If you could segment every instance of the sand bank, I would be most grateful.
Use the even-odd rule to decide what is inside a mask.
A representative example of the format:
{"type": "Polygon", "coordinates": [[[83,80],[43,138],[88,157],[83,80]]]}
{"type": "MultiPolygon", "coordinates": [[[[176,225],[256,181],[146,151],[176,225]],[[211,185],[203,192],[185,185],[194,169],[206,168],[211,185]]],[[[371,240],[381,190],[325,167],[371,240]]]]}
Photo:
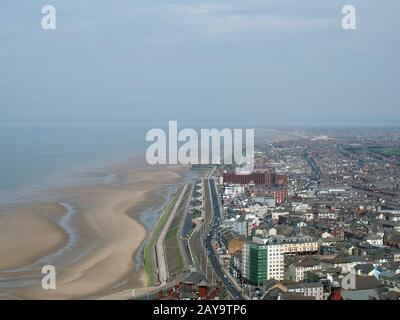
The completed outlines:
{"type": "Polygon", "coordinates": [[[121,166],[114,169],[115,173],[121,178],[119,183],[105,184],[88,187],[65,188],[57,191],[59,201],[73,203],[76,211],[73,223],[79,237],[75,247],[68,251],[67,258],[57,257],[53,260],[57,273],[56,290],[42,290],[41,282],[40,264],[22,272],[16,271],[9,273],[3,271],[31,264],[41,256],[49,255],[66,243],[67,234],[56,223],[62,216],[64,208],[57,204],[48,204],[32,205],[6,215],[0,222],[0,278],[5,279],[12,277],[12,286],[0,288],[0,294],[4,297],[35,299],[54,299],[91,298],[128,288],[139,288],[145,286],[145,274],[141,271],[135,272],[134,255],[147,235],[145,227],[137,220],[137,214],[150,207],[154,207],[162,203],[163,199],[155,192],[182,183],[182,172],[188,169],[180,167],[167,167],[157,168],[144,166],[135,168],[121,166]]]}
{"type": "Polygon", "coordinates": [[[56,221],[61,217],[64,212],[64,208],[58,204],[37,204],[29,207],[16,209],[9,212],[0,214],[0,271],[19,268],[32,263],[42,256],[47,255],[59,248],[66,242],[66,234],[56,221]],[[50,215],[54,220],[49,219],[50,215]]]}

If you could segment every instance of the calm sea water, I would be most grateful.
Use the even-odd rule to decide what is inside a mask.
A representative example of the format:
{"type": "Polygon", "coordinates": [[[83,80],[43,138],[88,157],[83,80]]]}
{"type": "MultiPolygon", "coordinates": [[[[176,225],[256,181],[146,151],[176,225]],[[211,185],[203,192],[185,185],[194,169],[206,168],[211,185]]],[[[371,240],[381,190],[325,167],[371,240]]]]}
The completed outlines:
{"type": "Polygon", "coordinates": [[[48,123],[44,124],[0,124],[0,202],[9,202],[21,192],[26,191],[33,187],[50,185],[58,175],[67,175],[94,166],[101,166],[111,161],[117,160],[132,155],[144,155],[146,145],[145,134],[152,127],[141,124],[129,123],[112,124],[108,123],[48,123]]]}
{"type": "MultiPolygon", "coordinates": [[[[148,130],[158,127],[167,131],[169,122],[155,123],[58,123],[0,123],[0,204],[6,202],[13,202],[16,198],[34,188],[40,187],[51,187],[60,181],[68,181],[67,176],[72,173],[94,167],[100,167],[112,161],[121,159],[132,155],[145,157],[145,149],[148,144],[145,140],[145,136],[148,130]]],[[[178,128],[191,127],[196,129],[203,128],[246,128],[240,125],[232,123],[224,124],[207,124],[179,123],[178,128]]],[[[274,127],[272,124],[267,127],[274,127]]]]}
{"type": "MultiPolygon", "coordinates": [[[[150,143],[145,141],[146,132],[153,128],[160,128],[168,132],[168,121],[160,123],[151,122],[145,123],[59,123],[0,123],[0,204],[17,202],[22,198],[28,200],[33,191],[51,189],[62,184],[75,183],[80,172],[86,172],[91,168],[100,168],[113,161],[117,161],[130,156],[141,157],[144,161],[146,148],[150,143]]],[[[209,124],[204,125],[189,123],[179,123],[178,128],[191,127],[195,129],[219,127],[209,124]]]]}

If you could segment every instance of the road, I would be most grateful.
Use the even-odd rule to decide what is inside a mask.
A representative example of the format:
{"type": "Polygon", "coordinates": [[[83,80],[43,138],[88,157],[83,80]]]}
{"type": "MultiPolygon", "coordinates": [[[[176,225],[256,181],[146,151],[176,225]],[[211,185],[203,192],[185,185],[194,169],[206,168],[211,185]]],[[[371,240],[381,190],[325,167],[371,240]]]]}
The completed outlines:
{"type": "Polygon", "coordinates": [[[192,223],[193,216],[192,209],[190,203],[191,200],[196,191],[195,190],[195,184],[193,184],[190,195],[188,200],[188,204],[186,210],[186,215],[185,213],[183,224],[181,229],[181,233],[182,243],[185,254],[189,267],[192,267],[194,263],[193,260],[189,247],[189,237],[188,235],[192,232],[193,226],[193,221],[192,223]]]}
{"type": "Polygon", "coordinates": [[[316,162],[306,151],[303,156],[306,161],[310,167],[312,171],[313,172],[309,182],[304,186],[304,190],[308,190],[312,184],[316,184],[318,186],[320,182],[321,178],[321,171],[316,162]]]}
{"type": "Polygon", "coordinates": [[[219,204],[219,200],[216,188],[213,180],[206,179],[205,182],[206,187],[210,190],[210,199],[207,199],[207,201],[211,201],[212,218],[209,230],[205,237],[204,242],[211,265],[217,275],[223,283],[225,287],[233,298],[237,300],[244,300],[241,293],[229,279],[222,268],[219,262],[216,254],[212,245],[212,240],[218,238],[218,228],[222,217],[221,214],[221,210],[219,204]]]}
{"type": "Polygon", "coordinates": [[[156,245],[156,254],[158,270],[159,280],[161,286],[167,283],[168,275],[165,253],[164,248],[164,242],[166,234],[168,231],[172,222],[181,203],[184,195],[188,186],[189,185],[185,185],[180,194],[178,199],[175,204],[157,240],[156,245]]]}

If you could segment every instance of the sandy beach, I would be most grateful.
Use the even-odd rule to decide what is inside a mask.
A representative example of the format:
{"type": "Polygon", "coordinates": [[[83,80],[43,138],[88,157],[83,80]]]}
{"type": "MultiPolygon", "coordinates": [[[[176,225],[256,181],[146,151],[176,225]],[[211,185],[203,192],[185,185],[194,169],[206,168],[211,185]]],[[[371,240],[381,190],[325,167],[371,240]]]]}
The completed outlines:
{"type": "Polygon", "coordinates": [[[182,182],[183,172],[188,169],[177,167],[121,166],[114,168],[115,174],[122,178],[116,183],[100,184],[93,186],[65,188],[55,191],[60,202],[34,204],[15,209],[11,212],[2,212],[0,216],[0,285],[0,298],[23,299],[70,299],[93,298],[127,288],[140,288],[145,286],[146,280],[143,270],[136,271],[134,256],[147,234],[145,226],[139,222],[137,215],[146,209],[159,207],[165,200],[165,189],[175,187],[182,182]],[[77,242],[73,247],[58,255],[54,254],[65,246],[69,236],[59,223],[65,213],[65,208],[58,203],[65,202],[73,205],[76,211],[70,222],[78,234],[77,242]],[[56,266],[56,290],[43,290],[41,286],[41,267],[47,263],[56,266]]]}
{"type": "Polygon", "coordinates": [[[66,242],[66,235],[62,228],[56,223],[45,217],[51,215],[54,219],[58,219],[64,214],[64,209],[61,205],[55,204],[37,204],[27,208],[16,209],[4,216],[0,216],[0,270],[16,269],[24,266],[36,260],[40,257],[48,254],[60,247],[66,242]]]}

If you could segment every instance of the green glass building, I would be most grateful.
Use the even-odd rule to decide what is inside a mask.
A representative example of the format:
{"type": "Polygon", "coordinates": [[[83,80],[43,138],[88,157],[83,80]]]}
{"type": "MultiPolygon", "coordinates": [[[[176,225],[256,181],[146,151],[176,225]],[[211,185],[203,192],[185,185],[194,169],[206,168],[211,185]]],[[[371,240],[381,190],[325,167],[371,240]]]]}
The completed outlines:
{"type": "Polygon", "coordinates": [[[268,250],[267,245],[265,245],[254,243],[247,243],[245,246],[244,259],[245,257],[244,266],[245,276],[252,285],[258,286],[264,284],[267,280],[267,269],[268,263],[267,259],[268,255],[267,254],[268,250]]]}

